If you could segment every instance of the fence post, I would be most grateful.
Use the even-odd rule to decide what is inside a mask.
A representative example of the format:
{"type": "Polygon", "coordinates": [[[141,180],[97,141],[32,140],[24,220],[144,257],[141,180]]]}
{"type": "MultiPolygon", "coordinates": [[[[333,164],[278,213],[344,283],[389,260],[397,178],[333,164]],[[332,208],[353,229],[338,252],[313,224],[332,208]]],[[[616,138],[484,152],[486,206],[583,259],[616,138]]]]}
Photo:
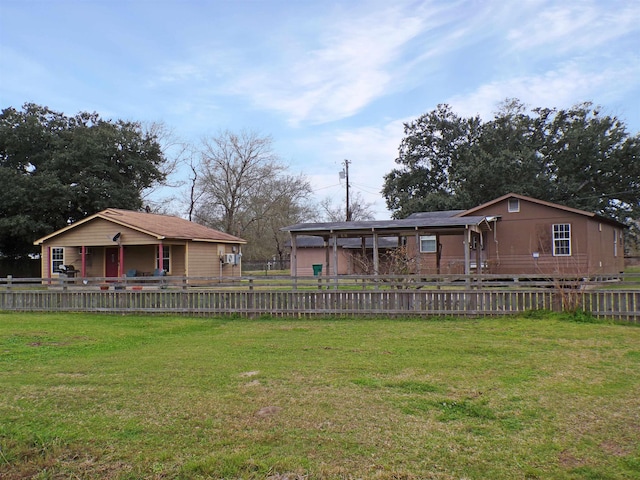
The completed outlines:
{"type": "Polygon", "coordinates": [[[12,275],[7,275],[7,291],[11,291],[12,283],[12,275]]]}

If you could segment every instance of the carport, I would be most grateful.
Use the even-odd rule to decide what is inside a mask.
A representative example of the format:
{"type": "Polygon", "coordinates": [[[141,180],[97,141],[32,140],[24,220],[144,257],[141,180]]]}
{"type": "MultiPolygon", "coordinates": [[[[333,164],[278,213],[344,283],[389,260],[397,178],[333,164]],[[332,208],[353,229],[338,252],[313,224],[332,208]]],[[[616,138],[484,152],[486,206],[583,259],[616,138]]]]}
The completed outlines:
{"type": "MultiPolygon", "coordinates": [[[[373,252],[373,267],[374,275],[378,275],[380,262],[379,249],[379,238],[384,237],[397,237],[399,246],[402,238],[415,237],[416,245],[420,243],[420,235],[435,235],[438,246],[440,236],[449,235],[459,235],[464,245],[464,273],[470,275],[472,262],[470,245],[482,243],[482,232],[492,231],[492,225],[497,219],[492,217],[476,216],[454,217],[452,212],[430,212],[398,220],[337,222],[319,223],[303,223],[284,227],[282,231],[289,231],[291,238],[291,274],[296,277],[298,271],[297,258],[297,236],[317,236],[323,239],[325,254],[325,271],[334,276],[338,274],[338,238],[360,238],[363,246],[367,238],[372,238],[373,252]]],[[[482,263],[480,259],[480,249],[476,248],[474,260],[478,273],[482,273],[482,263]]],[[[438,247],[437,258],[437,270],[440,274],[440,248],[438,247]]],[[[421,255],[417,254],[419,261],[421,255]]]]}

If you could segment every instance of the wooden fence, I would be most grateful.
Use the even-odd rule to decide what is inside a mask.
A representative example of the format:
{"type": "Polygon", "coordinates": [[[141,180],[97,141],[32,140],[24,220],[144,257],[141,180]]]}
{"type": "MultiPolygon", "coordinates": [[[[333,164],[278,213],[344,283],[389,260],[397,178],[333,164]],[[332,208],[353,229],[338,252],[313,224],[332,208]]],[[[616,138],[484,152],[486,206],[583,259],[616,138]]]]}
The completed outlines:
{"type": "Polygon", "coordinates": [[[485,276],[421,279],[397,276],[374,279],[370,277],[331,277],[292,279],[288,277],[219,279],[167,278],[161,283],[145,284],[120,282],[105,286],[102,279],[83,280],[63,279],[52,282],[41,279],[18,281],[14,279],[0,279],[0,311],[60,311],[134,313],[139,312],[205,315],[234,314],[244,316],[274,315],[279,316],[379,315],[394,316],[477,316],[514,314],[532,310],[553,310],[581,309],[597,317],[636,322],[640,322],[640,288],[636,282],[640,277],[627,277],[611,283],[585,279],[520,279],[516,282],[485,276]]]}

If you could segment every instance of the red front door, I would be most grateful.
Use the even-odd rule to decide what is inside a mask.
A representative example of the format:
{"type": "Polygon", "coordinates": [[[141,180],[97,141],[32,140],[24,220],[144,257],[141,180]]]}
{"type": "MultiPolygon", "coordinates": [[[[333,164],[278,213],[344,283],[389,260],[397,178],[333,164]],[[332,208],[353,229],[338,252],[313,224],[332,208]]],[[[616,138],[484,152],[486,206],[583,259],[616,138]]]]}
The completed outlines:
{"type": "Polygon", "coordinates": [[[105,248],[105,277],[118,277],[118,269],[119,253],[118,248],[105,248]]]}

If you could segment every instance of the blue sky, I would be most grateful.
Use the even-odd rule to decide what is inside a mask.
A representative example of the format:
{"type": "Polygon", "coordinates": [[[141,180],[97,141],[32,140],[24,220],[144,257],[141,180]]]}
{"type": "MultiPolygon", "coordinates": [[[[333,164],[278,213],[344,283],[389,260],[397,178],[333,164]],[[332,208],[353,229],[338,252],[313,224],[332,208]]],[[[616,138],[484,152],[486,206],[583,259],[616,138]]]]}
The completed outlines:
{"type": "Polygon", "coordinates": [[[388,217],[380,192],[384,175],[393,169],[405,123],[447,102],[461,116],[479,115],[488,120],[504,98],[515,97],[532,107],[566,107],[589,100],[625,121],[631,133],[640,132],[640,0],[426,0],[422,1],[246,0],[191,1],[147,0],[0,0],[0,109],[32,102],[72,115],[80,111],[96,111],[105,118],[164,122],[181,140],[195,144],[226,129],[236,132],[246,128],[274,138],[274,149],[293,174],[303,173],[313,185],[317,199],[329,197],[340,203],[345,189],[338,176],[344,159],[349,159],[352,190],[372,204],[377,218],[388,217]]]}

